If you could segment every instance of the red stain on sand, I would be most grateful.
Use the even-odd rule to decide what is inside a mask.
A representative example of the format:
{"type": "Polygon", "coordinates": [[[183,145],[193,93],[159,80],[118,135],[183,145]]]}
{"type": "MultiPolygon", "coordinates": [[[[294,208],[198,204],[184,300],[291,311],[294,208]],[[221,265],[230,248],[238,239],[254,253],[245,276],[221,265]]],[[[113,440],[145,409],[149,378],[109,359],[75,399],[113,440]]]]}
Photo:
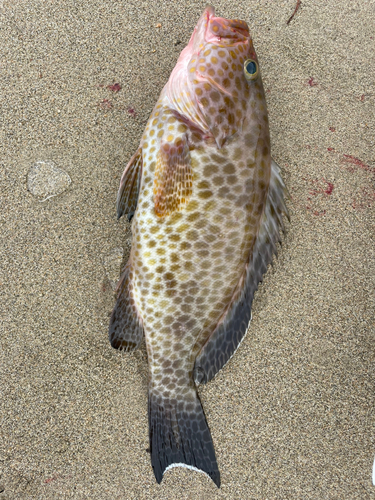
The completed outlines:
{"type": "Polygon", "coordinates": [[[56,477],[51,477],[53,478],[46,479],[44,482],[44,483],[48,484],[57,479],[56,477]]]}
{"type": "Polygon", "coordinates": [[[130,115],[134,118],[136,117],[136,112],[134,108],[128,108],[128,110],[127,110],[130,115]]]}
{"type": "Polygon", "coordinates": [[[105,110],[111,109],[113,107],[112,103],[108,99],[105,99],[96,105],[102,109],[105,110]]]}
{"type": "Polygon", "coordinates": [[[65,476],[55,475],[49,478],[44,480],[45,485],[46,484],[49,484],[53,482],[54,481],[67,479],[71,479],[72,477],[71,475],[65,476]]]}
{"type": "Polygon", "coordinates": [[[326,181],[328,185],[328,187],[324,192],[325,194],[330,195],[332,194],[334,187],[335,186],[331,183],[327,181],[326,181]]]}
{"type": "Polygon", "coordinates": [[[329,127],[329,129],[331,132],[335,132],[336,131],[335,127],[329,127]]]}
{"type": "MultiPolygon", "coordinates": [[[[346,170],[353,174],[357,174],[357,180],[354,185],[355,187],[352,192],[351,199],[349,198],[348,202],[352,207],[354,209],[365,209],[371,207],[375,204],[375,190],[374,186],[375,178],[375,168],[367,164],[359,158],[352,155],[340,153],[333,148],[326,148],[330,152],[337,153],[340,157],[340,163],[344,165],[346,170]],[[362,182],[362,186],[358,184],[362,182]]],[[[325,194],[331,194],[333,189],[330,188],[330,183],[328,183],[328,187],[325,191],[325,194]]]]}
{"type": "MultiPolygon", "coordinates": [[[[363,162],[363,161],[356,157],[351,155],[344,154],[343,157],[342,162],[344,163],[353,165],[358,167],[368,172],[375,173],[375,168],[368,165],[363,162]]],[[[356,169],[353,167],[348,167],[348,171],[354,172],[356,169]]]]}
{"type": "Polygon", "coordinates": [[[118,83],[116,83],[112,85],[108,85],[107,88],[113,92],[119,92],[121,89],[122,88],[120,84],[118,83]]]}
{"type": "Polygon", "coordinates": [[[310,87],[317,86],[318,86],[318,83],[314,81],[314,79],[315,78],[311,77],[310,78],[307,82],[307,83],[310,87]]]}
{"type": "Polygon", "coordinates": [[[307,200],[308,204],[304,207],[308,210],[315,216],[323,216],[326,214],[326,210],[321,208],[323,198],[327,196],[331,195],[334,189],[334,184],[330,182],[323,178],[320,179],[304,178],[303,179],[310,184],[310,188],[308,191],[309,197],[308,195],[307,200]]]}
{"type": "Polygon", "coordinates": [[[360,159],[352,155],[344,154],[341,160],[341,163],[347,164],[346,168],[348,172],[355,173],[364,172],[371,175],[372,179],[370,180],[367,175],[363,178],[363,182],[366,184],[355,191],[351,205],[353,209],[363,209],[370,208],[375,202],[375,190],[372,186],[374,181],[375,167],[371,167],[370,165],[366,164],[360,159]]]}

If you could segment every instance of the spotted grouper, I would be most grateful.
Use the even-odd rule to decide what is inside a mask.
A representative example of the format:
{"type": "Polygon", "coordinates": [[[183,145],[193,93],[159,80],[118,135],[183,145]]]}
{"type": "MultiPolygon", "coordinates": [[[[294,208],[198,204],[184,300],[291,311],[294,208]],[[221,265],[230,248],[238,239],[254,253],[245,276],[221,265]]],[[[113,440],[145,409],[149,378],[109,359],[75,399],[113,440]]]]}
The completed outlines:
{"type": "Polygon", "coordinates": [[[159,484],[165,471],[178,465],[205,472],[220,487],[220,476],[212,440],[196,387],[212,379],[233,355],[248,329],[254,293],[276,250],[283,216],[287,211],[284,201],[285,188],[277,165],[270,156],[270,142],[266,103],[257,58],[247,24],[243,21],[216,17],[214,7],[208,6],[200,18],[187,46],[182,52],[153,110],[138,148],[123,172],[117,199],[117,217],[127,214],[132,220],[132,245],[129,259],[118,286],[118,298],[110,320],[109,336],[112,347],[127,351],[136,350],[145,334],[149,369],[148,406],[151,460],[156,479],[159,484]]]}

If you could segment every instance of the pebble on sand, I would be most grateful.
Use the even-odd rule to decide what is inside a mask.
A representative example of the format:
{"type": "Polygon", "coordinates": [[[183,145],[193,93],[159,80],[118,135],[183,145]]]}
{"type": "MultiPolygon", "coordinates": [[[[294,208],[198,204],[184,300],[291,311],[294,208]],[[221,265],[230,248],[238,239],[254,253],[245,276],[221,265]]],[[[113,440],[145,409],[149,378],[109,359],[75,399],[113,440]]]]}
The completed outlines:
{"type": "Polygon", "coordinates": [[[38,199],[38,201],[43,202],[64,192],[68,188],[71,183],[71,179],[65,171],[59,168],[51,161],[40,161],[31,167],[27,177],[27,188],[30,193],[38,199]]]}

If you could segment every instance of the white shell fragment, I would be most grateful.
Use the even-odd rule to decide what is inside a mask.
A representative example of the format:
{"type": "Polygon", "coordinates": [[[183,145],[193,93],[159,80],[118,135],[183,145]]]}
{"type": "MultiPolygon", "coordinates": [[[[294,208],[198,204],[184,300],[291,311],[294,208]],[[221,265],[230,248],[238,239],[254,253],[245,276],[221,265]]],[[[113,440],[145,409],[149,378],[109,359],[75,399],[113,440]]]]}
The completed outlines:
{"type": "Polygon", "coordinates": [[[40,161],[30,168],[27,178],[27,188],[30,193],[38,199],[38,201],[43,202],[64,192],[68,188],[71,183],[71,179],[65,171],[55,166],[55,164],[51,161],[40,161]]]}
{"type": "Polygon", "coordinates": [[[121,266],[123,258],[124,253],[124,249],[120,247],[121,248],[115,248],[110,251],[107,255],[103,257],[103,264],[105,271],[107,277],[110,282],[112,289],[115,290],[120,276],[121,266]]]}

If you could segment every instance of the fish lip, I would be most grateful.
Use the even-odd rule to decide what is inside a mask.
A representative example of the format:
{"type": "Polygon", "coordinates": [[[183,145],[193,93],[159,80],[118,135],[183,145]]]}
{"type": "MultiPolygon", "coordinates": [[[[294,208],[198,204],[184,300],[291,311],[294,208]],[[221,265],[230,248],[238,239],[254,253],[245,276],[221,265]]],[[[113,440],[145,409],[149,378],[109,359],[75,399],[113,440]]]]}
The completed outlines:
{"type": "Polygon", "coordinates": [[[246,23],[243,25],[247,27],[239,26],[244,22],[238,22],[238,20],[227,19],[222,17],[217,17],[215,14],[215,9],[212,5],[208,5],[205,10],[202,16],[206,17],[206,27],[204,35],[204,41],[210,43],[219,44],[224,40],[226,41],[231,39],[236,38],[240,35],[240,39],[238,39],[229,45],[237,45],[238,43],[242,43],[250,37],[250,33],[246,23]],[[219,36],[212,32],[211,27],[211,22],[215,20],[218,23],[224,28],[228,30],[228,24],[231,33],[226,36],[219,36]]]}
{"type": "Polygon", "coordinates": [[[207,14],[208,16],[207,20],[211,19],[209,18],[215,16],[215,7],[209,4],[210,5],[207,5],[203,14],[203,15],[207,14]]]}
{"type": "Polygon", "coordinates": [[[201,16],[193,32],[192,36],[188,45],[194,54],[198,55],[204,44],[208,43],[220,46],[230,47],[245,43],[250,39],[250,35],[248,27],[246,23],[237,19],[229,19],[215,16],[215,7],[208,5],[201,16]],[[218,34],[214,33],[212,30],[215,26],[220,28],[218,34]]]}

